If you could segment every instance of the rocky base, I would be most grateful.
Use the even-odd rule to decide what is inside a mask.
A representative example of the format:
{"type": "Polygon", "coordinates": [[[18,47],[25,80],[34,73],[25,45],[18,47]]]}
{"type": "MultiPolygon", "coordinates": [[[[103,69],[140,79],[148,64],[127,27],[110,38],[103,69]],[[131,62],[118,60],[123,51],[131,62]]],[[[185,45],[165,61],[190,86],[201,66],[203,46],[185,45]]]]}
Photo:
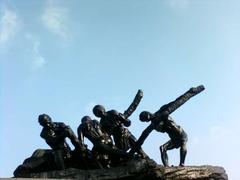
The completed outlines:
{"type": "Polygon", "coordinates": [[[156,174],[156,179],[167,180],[171,180],[175,179],[180,180],[227,180],[228,178],[224,168],[216,166],[212,166],[206,165],[204,166],[197,166],[177,167],[170,167],[166,168],[160,167],[156,168],[154,171],[156,174]]]}
{"type": "Polygon", "coordinates": [[[73,179],[86,180],[84,179],[93,180],[103,180],[118,179],[125,180],[123,179],[140,180],[146,179],[169,180],[176,180],[174,179],[181,180],[227,180],[228,178],[225,170],[221,167],[205,165],[207,166],[198,166],[176,167],[165,167],[156,164],[153,160],[147,159],[135,159],[127,162],[123,162],[120,166],[112,168],[106,169],[84,170],[74,169],[72,168],[61,171],[53,171],[37,173],[26,174],[26,178],[46,178],[69,179],[73,179]]]}

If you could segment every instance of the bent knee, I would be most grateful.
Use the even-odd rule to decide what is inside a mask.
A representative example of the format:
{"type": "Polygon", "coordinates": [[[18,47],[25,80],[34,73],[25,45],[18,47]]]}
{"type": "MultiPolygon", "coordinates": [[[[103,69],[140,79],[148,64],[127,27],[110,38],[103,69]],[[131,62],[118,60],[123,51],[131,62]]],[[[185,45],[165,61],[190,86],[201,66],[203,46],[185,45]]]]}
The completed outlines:
{"type": "Polygon", "coordinates": [[[187,152],[187,148],[185,144],[184,146],[181,146],[181,150],[187,152]]]}

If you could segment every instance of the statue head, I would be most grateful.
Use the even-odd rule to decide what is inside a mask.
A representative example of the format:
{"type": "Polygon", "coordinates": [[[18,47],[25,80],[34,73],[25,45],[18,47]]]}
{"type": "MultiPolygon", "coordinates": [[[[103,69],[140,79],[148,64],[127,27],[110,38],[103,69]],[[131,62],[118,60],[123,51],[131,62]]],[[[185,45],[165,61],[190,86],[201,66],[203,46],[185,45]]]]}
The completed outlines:
{"type": "Polygon", "coordinates": [[[84,116],[81,120],[82,123],[87,123],[93,120],[91,118],[90,116],[84,116]]]}
{"type": "Polygon", "coordinates": [[[44,127],[51,127],[52,125],[52,121],[50,116],[46,114],[41,114],[40,116],[39,114],[38,120],[39,124],[44,127]]]}
{"type": "Polygon", "coordinates": [[[145,122],[146,122],[150,121],[152,117],[152,113],[151,113],[147,111],[142,111],[139,116],[140,121],[145,122]]]}
{"type": "Polygon", "coordinates": [[[95,107],[94,105],[93,112],[96,117],[103,117],[104,116],[106,112],[104,106],[100,105],[96,105],[95,107]]]}

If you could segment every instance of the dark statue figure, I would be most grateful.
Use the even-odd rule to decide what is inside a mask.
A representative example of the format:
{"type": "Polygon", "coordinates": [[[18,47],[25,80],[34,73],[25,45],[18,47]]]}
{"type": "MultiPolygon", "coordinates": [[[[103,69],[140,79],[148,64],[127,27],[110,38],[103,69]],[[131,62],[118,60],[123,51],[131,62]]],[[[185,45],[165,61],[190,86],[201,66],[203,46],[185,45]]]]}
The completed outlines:
{"type": "Polygon", "coordinates": [[[22,165],[18,166],[14,172],[14,177],[24,177],[26,174],[59,169],[64,169],[70,167],[85,168],[86,164],[84,160],[88,158],[87,154],[89,154],[89,150],[87,150],[86,146],[80,142],[73,132],[70,127],[65,125],[64,123],[52,122],[51,118],[47,114],[43,114],[38,116],[38,121],[43,128],[40,135],[52,149],[38,149],[33,153],[31,157],[27,158],[22,165]],[[69,138],[75,149],[72,151],[66,141],[65,138],[69,138]]]}
{"type": "Polygon", "coordinates": [[[131,154],[138,150],[144,142],[145,140],[151,132],[153,130],[164,133],[165,132],[169,135],[170,139],[170,140],[161,146],[160,145],[161,158],[164,166],[169,166],[168,162],[168,158],[167,151],[176,148],[180,148],[180,162],[179,166],[184,166],[185,159],[187,151],[186,142],[187,144],[187,135],[185,131],[178,125],[177,125],[169,115],[187,101],[192,97],[204,90],[204,86],[199,86],[195,88],[190,88],[187,92],[182,95],[175,100],[167,104],[162,106],[157,112],[153,113],[146,111],[141,112],[139,117],[141,121],[143,121],[147,122],[151,121],[151,123],[142,133],[142,134],[138,140],[135,147],[130,151],[131,154]]]}
{"type": "Polygon", "coordinates": [[[89,140],[90,140],[93,145],[92,152],[93,155],[100,164],[100,167],[109,167],[113,164],[113,159],[118,158],[128,158],[129,156],[125,151],[117,149],[113,144],[113,142],[110,136],[102,129],[101,125],[97,120],[93,120],[88,116],[84,116],[81,121],[83,121],[82,122],[78,128],[78,135],[79,141],[83,142],[85,137],[89,140]]]}
{"type": "Polygon", "coordinates": [[[186,92],[175,100],[162,106],[157,112],[153,113],[146,111],[141,112],[139,117],[141,121],[147,122],[151,121],[151,123],[142,133],[137,141],[134,135],[127,129],[131,124],[131,120],[128,119],[138,106],[143,96],[143,92],[139,89],[133,101],[124,113],[121,113],[115,110],[106,111],[102,105],[97,105],[92,109],[95,116],[100,118],[100,122],[96,120],[92,120],[89,116],[84,116],[77,130],[78,134],[78,138],[74,133],[70,127],[61,122],[53,122],[50,116],[46,114],[39,115],[38,120],[39,123],[43,128],[40,135],[52,149],[38,149],[28,158],[22,164],[18,166],[14,172],[14,177],[32,177],[31,173],[36,173],[57,170],[64,170],[67,168],[74,168],[84,170],[100,169],[114,167],[118,167],[127,163],[140,161],[145,162],[145,161],[150,162],[150,160],[141,147],[145,140],[152,131],[155,130],[162,133],[166,132],[171,139],[160,147],[161,157],[164,166],[169,166],[167,151],[176,148],[180,148],[180,162],[179,166],[184,166],[185,159],[187,152],[187,134],[180,126],[176,124],[170,116],[170,114],[194,96],[204,90],[204,86],[192,87],[186,92]],[[94,145],[90,151],[84,143],[84,138],[86,138],[94,145]],[[72,150],[66,141],[67,137],[75,148],[72,150]],[[136,152],[138,156],[134,156],[136,152]]]}
{"type": "Polygon", "coordinates": [[[124,150],[128,150],[130,148],[129,139],[122,139],[123,136],[120,135],[125,134],[126,134],[126,137],[131,136],[130,132],[123,126],[128,127],[129,127],[131,123],[131,121],[123,116],[124,115],[120,113],[115,110],[106,111],[104,107],[101,105],[97,105],[93,108],[93,112],[95,116],[101,118],[100,121],[100,123],[104,131],[108,133],[109,136],[113,135],[114,141],[116,146],[119,148],[124,150]]]}
{"type": "Polygon", "coordinates": [[[143,132],[139,139],[138,143],[141,144],[150,133],[154,129],[159,132],[165,133],[165,132],[169,135],[170,139],[169,141],[161,146],[160,145],[161,158],[164,166],[169,166],[168,161],[167,150],[170,150],[176,148],[180,148],[180,162],[179,166],[184,166],[184,163],[187,151],[186,142],[187,144],[187,135],[183,129],[173,121],[173,120],[167,113],[162,115],[156,116],[150,112],[144,111],[140,114],[140,120],[143,122],[147,122],[151,121],[151,123],[143,132]]]}
{"type": "MultiPolygon", "coordinates": [[[[124,127],[128,127],[131,125],[131,121],[128,118],[133,112],[137,107],[143,95],[143,91],[139,90],[134,99],[132,103],[126,111],[122,114],[115,110],[106,111],[103,105],[97,105],[93,108],[93,112],[95,116],[101,118],[100,123],[104,131],[108,133],[111,137],[112,134],[116,147],[122,150],[126,151],[131,148],[135,146],[136,140],[136,139],[129,130],[124,127]]],[[[139,149],[137,152],[143,157],[147,156],[143,150],[139,149]]]]}
{"type": "Polygon", "coordinates": [[[52,149],[53,150],[54,158],[55,163],[58,169],[65,169],[65,165],[64,161],[65,161],[71,158],[71,150],[65,139],[68,138],[70,139],[75,148],[75,150],[81,154],[82,153],[86,150],[84,145],[80,142],[73,132],[69,126],[67,126],[63,123],[56,122],[52,122],[51,117],[45,114],[39,115],[38,121],[40,125],[44,127],[43,128],[42,131],[40,135],[52,149]]]}

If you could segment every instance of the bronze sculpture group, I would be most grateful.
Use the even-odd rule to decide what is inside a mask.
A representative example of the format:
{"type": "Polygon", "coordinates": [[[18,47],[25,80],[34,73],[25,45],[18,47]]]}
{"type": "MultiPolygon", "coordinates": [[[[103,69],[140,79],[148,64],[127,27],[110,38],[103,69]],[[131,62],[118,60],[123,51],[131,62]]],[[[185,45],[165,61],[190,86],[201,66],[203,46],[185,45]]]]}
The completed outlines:
{"type": "Polygon", "coordinates": [[[120,162],[128,160],[135,157],[142,158],[148,158],[147,154],[143,151],[141,147],[145,140],[152,130],[155,130],[162,133],[166,132],[171,139],[160,147],[161,158],[164,166],[169,166],[167,151],[176,148],[180,148],[180,162],[179,166],[184,166],[185,159],[187,151],[186,145],[187,141],[187,133],[178,125],[177,125],[169,115],[192,97],[204,90],[204,86],[200,86],[191,88],[186,92],[173,101],[162,106],[157,112],[153,113],[146,111],[142,111],[139,116],[140,121],[151,122],[149,126],[144,130],[138,140],[133,135],[127,128],[131,125],[131,121],[128,118],[135,110],[143,97],[143,93],[140,89],[129,107],[123,114],[115,110],[106,111],[103,105],[98,105],[94,106],[93,111],[94,115],[100,119],[100,121],[95,120],[88,116],[83,117],[77,130],[78,138],[74,133],[71,128],[63,123],[55,122],[52,121],[50,116],[46,114],[39,115],[38,120],[39,124],[43,127],[40,135],[46,142],[50,146],[51,150],[40,149],[35,151],[31,157],[27,159],[15,170],[14,175],[16,177],[21,177],[24,173],[28,173],[55,170],[62,170],[70,167],[82,169],[86,169],[107,168],[117,166],[120,162]],[[90,151],[84,143],[84,138],[86,138],[93,144],[93,148],[90,151]],[[67,137],[75,148],[72,150],[66,141],[67,137]]]}

